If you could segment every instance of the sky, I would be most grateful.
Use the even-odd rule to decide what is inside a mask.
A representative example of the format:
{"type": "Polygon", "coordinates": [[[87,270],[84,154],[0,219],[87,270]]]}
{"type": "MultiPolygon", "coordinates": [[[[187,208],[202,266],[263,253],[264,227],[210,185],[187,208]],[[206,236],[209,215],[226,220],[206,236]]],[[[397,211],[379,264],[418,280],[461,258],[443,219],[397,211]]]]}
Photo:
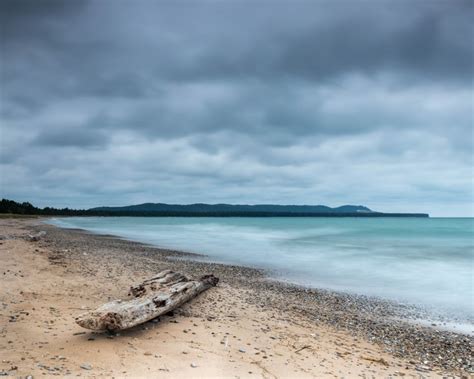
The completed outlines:
{"type": "Polygon", "coordinates": [[[1,0],[0,5],[1,43],[0,78],[0,196],[41,206],[84,208],[103,205],[124,205],[148,202],[187,203],[228,203],[323,204],[331,206],[359,204],[384,212],[426,212],[434,216],[474,216],[473,149],[473,2],[469,0],[272,1],[32,0],[1,0]]]}

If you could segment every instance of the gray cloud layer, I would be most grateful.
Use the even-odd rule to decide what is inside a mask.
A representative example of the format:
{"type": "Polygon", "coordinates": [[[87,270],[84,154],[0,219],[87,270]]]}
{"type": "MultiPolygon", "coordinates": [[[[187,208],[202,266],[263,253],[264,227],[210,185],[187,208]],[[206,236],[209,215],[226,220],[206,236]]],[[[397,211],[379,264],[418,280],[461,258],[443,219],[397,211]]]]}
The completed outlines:
{"type": "Polygon", "coordinates": [[[473,98],[472,1],[396,1],[202,2],[114,1],[5,0],[1,2],[1,196],[48,205],[83,207],[151,201],[177,202],[316,203],[337,204],[358,203],[386,211],[426,211],[436,215],[473,214],[473,98]]]}

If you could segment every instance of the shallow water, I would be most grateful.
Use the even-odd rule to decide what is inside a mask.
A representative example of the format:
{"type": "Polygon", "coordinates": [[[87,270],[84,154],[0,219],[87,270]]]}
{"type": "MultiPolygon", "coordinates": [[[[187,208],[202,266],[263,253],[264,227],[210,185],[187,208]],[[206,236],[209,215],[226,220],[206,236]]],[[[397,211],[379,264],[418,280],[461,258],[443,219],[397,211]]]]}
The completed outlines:
{"type": "Polygon", "coordinates": [[[474,219],[468,218],[204,218],[107,217],[76,217],[72,218],[52,219],[52,223],[58,226],[80,228],[99,233],[112,234],[162,247],[206,254],[212,261],[238,264],[268,269],[274,277],[309,286],[383,297],[388,299],[426,306],[456,314],[467,316],[474,314],[473,296],[474,248],[474,219]]]}

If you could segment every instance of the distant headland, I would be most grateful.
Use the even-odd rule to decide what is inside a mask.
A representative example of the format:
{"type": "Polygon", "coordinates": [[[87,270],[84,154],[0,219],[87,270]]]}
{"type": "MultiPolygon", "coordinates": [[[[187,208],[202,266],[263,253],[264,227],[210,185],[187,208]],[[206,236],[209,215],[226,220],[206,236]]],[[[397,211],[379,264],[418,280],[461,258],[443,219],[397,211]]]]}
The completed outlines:
{"type": "Polygon", "coordinates": [[[34,206],[28,202],[21,203],[3,198],[0,202],[0,213],[32,215],[86,216],[125,216],[148,217],[174,217],[178,216],[187,217],[430,217],[425,213],[387,213],[374,211],[363,205],[345,205],[333,208],[322,205],[287,205],[259,204],[255,205],[209,204],[200,203],[183,205],[179,204],[152,203],[115,207],[98,207],[87,209],[54,208],[50,207],[40,208],[34,206]]]}

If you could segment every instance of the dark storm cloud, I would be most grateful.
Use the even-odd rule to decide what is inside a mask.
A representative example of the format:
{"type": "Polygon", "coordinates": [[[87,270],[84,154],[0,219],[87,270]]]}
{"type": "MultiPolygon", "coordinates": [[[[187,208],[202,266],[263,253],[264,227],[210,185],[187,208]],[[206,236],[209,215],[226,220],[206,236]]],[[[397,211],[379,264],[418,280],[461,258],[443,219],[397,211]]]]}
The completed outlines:
{"type": "Polygon", "coordinates": [[[447,2],[362,2],[363,6],[353,2],[310,2],[259,4],[249,7],[249,3],[204,3],[200,6],[180,3],[173,5],[150,1],[128,2],[24,1],[16,2],[2,2],[4,27],[3,44],[19,56],[6,55],[7,62],[37,57],[37,69],[70,81],[61,89],[100,95],[146,94],[147,78],[190,81],[227,79],[234,80],[251,79],[269,81],[285,78],[325,81],[349,74],[376,75],[388,71],[412,81],[471,81],[472,69],[472,3],[459,1],[447,2]]]}
{"type": "MultiPolygon", "coordinates": [[[[209,78],[232,76],[270,78],[279,75],[286,77],[299,77],[306,80],[329,80],[340,75],[359,73],[373,75],[389,70],[410,76],[410,80],[469,80],[472,70],[472,25],[469,18],[472,13],[472,4],[431,2],[368,2],[362,7],[356,2],[337,2],[312,9],[311,5],[298,3],[294,6],[302,13],[309,12],[313,17],[304,16],[301,20],[296,17],[292,20],[293,29],[280,28],[271,24],[272,16],[268,15],[269,20],[262,20],[264,25],[270,27],[270,32],[257,28],[254,38],[250,37],[245,46],[238,49],[230,48],[225,39],[215,40],[213,48],[200,53],[195,71],[187,67],[182,71],[183,76],[189,70],[195,76],[209,78]]],[[[277,23],[284,21],[280,17],[275,17],[277,23]]],[[[277,13],[280,7],[275,5],[277,13]]]]}
{"type": "Polygon", "coordinates": [[[0,3],[1,39],[1,145],[2,195],[73,206],[140,201],[200,201],[320,203],[364,203],[389,210],[413,208],[426,193],[427,204],[416,210],[425,211],[442,202],[439,214],[456,208],[464,211],[473,198],[469,181],[473,144],[472,132],[473,8],[472,1],[401,1],[197,2],[125,1],[5,0],[0,3]],[[382,200],[398,198],[405,193],[405,205],[382,200]]]}

